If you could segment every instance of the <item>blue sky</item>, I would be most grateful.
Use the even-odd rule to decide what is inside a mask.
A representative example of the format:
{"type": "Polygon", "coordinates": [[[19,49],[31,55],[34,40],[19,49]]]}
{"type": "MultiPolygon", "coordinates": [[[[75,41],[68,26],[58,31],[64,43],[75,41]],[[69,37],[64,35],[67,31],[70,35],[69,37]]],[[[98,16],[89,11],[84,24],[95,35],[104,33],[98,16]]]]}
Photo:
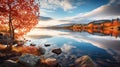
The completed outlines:
{"type": "Polygon", "coordinates": [[[57,0],[51,0],[52,2],[49,2],[50,0],[47,1],[48,0],[40,0],[41,2],[41,12],[47,13],[45,14],[41,14],[41,16],[46,16],[51,17],[56,19],[57,18],[71,17],[76,15],[80,13],[85,13],[93,10],[94,9],[95,9],[101,6],[102,5],[104,5],[108,3],[110,1],[108,0],[63,0],[64,4],[63,2],[63,6],[61,6],[62,4],[62,0],[61,1],[59,0],[55,1],[57,0]],[[55,2],[56,3],[52,3],[54,2],[55,2]],[[53,6],[52,8],[50,7],[53,6]],[[44,6],[45,5],[47,6],[44,6]]]}
{"type": "Polygon", "coordinates": [[[45,22],[43,23],[48,23],[48,26],[51,22],[54,26],[54,24],[58,25],[56,24],[60,25],[58,24],[74,23],[89,23],[91,21],[105,19],[110,19],[119,18],[120,16],[120,8],[119,10],[120,4],[120,0],[39,0],[40,2],[40,11],[41,21],[40,21],[41,23],[43,18],[45,22]],[[46,22],[44,18],[46,18],[47,21],[46,22]],[[53,21],[52,22],[51,20],[55,20],[53,21]],[[50,20],[50,21],[49,22],[48,19],[50,20]],[[63,21],[60,21],[61,20],[63,21]],[[55,22],[57,23],[54,23],[55,22]]]}

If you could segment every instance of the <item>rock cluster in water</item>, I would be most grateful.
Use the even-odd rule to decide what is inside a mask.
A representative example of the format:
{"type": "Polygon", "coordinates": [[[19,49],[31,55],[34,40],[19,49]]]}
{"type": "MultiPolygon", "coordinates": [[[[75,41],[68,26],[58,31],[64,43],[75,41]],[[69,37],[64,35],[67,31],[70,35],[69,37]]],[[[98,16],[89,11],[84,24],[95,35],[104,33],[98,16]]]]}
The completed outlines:
{"type": "MultiPolygon", "coordinates": [[[[13,51],[11,51],[7,53],[4,52],[4,50],[0,50],[0,67],[63,67],[61,63],[58,62],[58,59],[54,58],[48,58],[50,57],[46,58],[42,57],[42,55],[44,55],[46,51],[45,48],[39,47],[36,48],[35,45],[25,46],[21,45],[24,43],[20,42],[19,41],[18,45],[13,48],[13,51]],[[33,53],[35,52],[36,52],[36,51],[40,53],[39,54],[37,53],[33,53]],[[23,53],[20,52],[22,51],[23,53]]],[[[73,64],[70,64],[69,67],[95,67],[95,64],[89,56],[83,56],[81,57],[76,59],[73,64]]],[[[55,54],[57,54],[57,56],[62,53],[62,49],[60,48],[55,48],[50,51],[53,52],[55,54]]],[[[47,46],[49,46],[48,44],[47,46]]]]}

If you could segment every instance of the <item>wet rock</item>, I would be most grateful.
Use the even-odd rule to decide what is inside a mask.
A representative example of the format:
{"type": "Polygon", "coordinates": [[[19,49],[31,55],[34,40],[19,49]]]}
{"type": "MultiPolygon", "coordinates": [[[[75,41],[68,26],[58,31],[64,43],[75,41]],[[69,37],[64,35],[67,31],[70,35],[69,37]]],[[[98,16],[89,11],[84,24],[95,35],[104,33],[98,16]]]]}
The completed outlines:
{"type": "Polygon", "coordinates": [[[47,58],[47,60],[46,58],[44,62],[46,66],[44,67],[64,67],[59,63],[58,63],[57,59],[53,58],[47,58]]]}
{"type": "Polygon", "coordinates": [[[45,54],[46,50],[44,49],[46,48],[38,47],[39,54],[41,55],[45,54]]]}
{"type": "Polygon", "coordinates": [[[18,61],[18,58],[21,56],[17,56],[15,57],[9,58],[9,59],[14,61],[18,61]]]}
{"type": "Polygon", "coordinates": [[[49,47],[51,45],[49,44],[44,44],[44,46],[49,47]]]}
{"type": "Polygon", "coordinates": [[[10,37],[6,34],[2,33],[0,33],[0,44],[8,45],[6,44],[11,43],[9,41],[10,37]]]}
{"type": "Polygon", "coordinates": [[[61,48],[55,48],[57,49],[53,49],[52,52],[58,55],[62,53],[62,52],[61,48]]]}
{"type": "Polygon", "coordinates": [[[75,67],[75,65],[74,64],[70,64],[69,67],[75,67]]]}
{"type": "Polygon", "coordinates": [[[21,63],[25,65],[27,67],[35,67],[36,64],[40,62],[40,57],[39,56],[35,56],[31,54],[24,54],[26,55],[22,55],[19,59],[19,63],[21,63]]]}
{"type": "Polygon", "coordinates": [[[36,46],[36,44],[30,44],[30,46],[36,46]]]}
{"type": "Polygon", "coordinates": [[[89,56],[85,55],[86,56],[83,56],[75,60],[75,66],[78,67],[96,67],[96,65],[95,64],[89,56]]]}
{"type": "Polygon", "coordinates": [[[49,66],[53,67],[57,65],[58,62],[57,61],[55,58],[47,58],[45,61],[45,63],[49,66]]]}
{"type": "Polygon", "coordinates": [[[4,61],[5,60],[9,60],[7,59],[13,58],[17,56],[20,56],[22,54],[18,53],[17,53],[13,51],[12,51],[8,53],[1,53],[0,51],[0,62],[4,61]]]}
{"type": "Polygon", "coordinates": [[[20,67],[18,63],[14,61],[11,60],[8,60],[4,61],[4,62],[0,64],[0,67],[20,67]]]}

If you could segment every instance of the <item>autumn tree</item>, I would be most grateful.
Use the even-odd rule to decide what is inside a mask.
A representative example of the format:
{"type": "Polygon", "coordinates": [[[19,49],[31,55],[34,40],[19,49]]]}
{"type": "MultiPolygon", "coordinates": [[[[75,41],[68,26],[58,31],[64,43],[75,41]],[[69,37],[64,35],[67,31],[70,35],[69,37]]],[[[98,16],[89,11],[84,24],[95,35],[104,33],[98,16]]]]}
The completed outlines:
{"type": "Polygon", "coordinates": [[[31,30],[31,28],[32,28],[38,23],[39,9],[38,3],[37,3],[33,0],[0,0],[0,24],[3,25],[7,26],[9,29],[9,34],[11,43],[13,43],[14,39],[20,37],[18,36],[22,36],[31,30]]]}

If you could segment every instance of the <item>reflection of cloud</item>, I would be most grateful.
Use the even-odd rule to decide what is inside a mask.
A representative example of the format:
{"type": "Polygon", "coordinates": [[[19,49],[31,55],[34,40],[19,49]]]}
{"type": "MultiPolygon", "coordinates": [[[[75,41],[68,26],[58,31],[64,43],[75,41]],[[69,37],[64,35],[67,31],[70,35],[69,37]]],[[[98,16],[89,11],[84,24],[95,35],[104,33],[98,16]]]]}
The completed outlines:
{"type": "Polygon", "coordinates": [[[27,35],[28,38],[37,39],[49,38],[53,37],[52,36],[46,35],[27,35]]]}
{"type": "Polygon", "coordinates": [[[111,37],[105,36],[101,37],[103,36],[99,36],[87,34],[83,35],[85,34],[78,34],[72,35],[74,33],[70,33],[72,34],[68,36],[65,37],[68,37],[77,41],[82,42],[80,41],[88,42],[92,44],[93,44],[93,45],[106,50],[111,49],[118,53],[119,55],[120,53],[120,48],[119,50],[120,44],[119,46],[120,40],[119,38],[117,39],[111,37]]]}
{"type": "MultiPolygon", "coordinates": [[[[101,36],[93,35],[83,32],[84,33],[76,32],[68,32],[55,30],[49,29],[51,30],[45,29],[40,30],[42,29],[35,29],[29,33],[28,32],[28,36],[31,35],[36,35],[34,34],[41,36],[43,36],[41,37],[35,36],[38,40],[39,37],[41,40],[42,37],[44,38],[49,38],[53,36],[63,36],[61,37],[65,36],[64,37],[73,39],[77,41],[81,42],[81,41],[90,43],[94,45],[95,46],[99,47],[103,49],[109,49],[110,48],[114,50],[118,53],[120,54],[120,48],[119,50],[120,44],[119,46],[120,42],[120,38],[116,38],[118,39],[112,37],[106,36],[101,36]],[[62,34],[68,34],[66,35],[60,35],[62,34]]],[[[63,48],[65,51],[69,51],[72,47],[71,44],[69,47],[69,43],[67,47],[65,43],[63,47],[63,48]]]]}
{"type": "MultiPolygon", "coordinates": [[[[34,28],[34,29],[32,29],[29,33],[27,33],[26,38],[30,38],[31,39],[33,37],[33,38],[37,38],[37,39],[40,38],[41,39],[41,38],[45,38],[46,35],[48,38],[53,36],[58,36],[62,34],[67,34],[67,32],[64,32],[64,31],[59,31],[59,30],[52,30],[52,29],[40,29],[40,28],[34,28]],[[33,35],[34,35],[34,36],[33,35]],[[30,37],[31,37],[31,38],[30,37]]],[[[63,36],[63,35],[62,36],[63,36]]]]}
{"type": "Polygon", "coordinates": [[[68,34],[58,34],[61,35],[70,35],[68,34]]]}
{"type": "Polygon", "coordinates": [[[71,52],[69,51],[73,48],[77,48],[76,47],[68,44],[64,44],[62,48],[63,52],[71,52]]]}
{"type": "Polygon", "coordinates": [[[116,51],[120,54],[120,47],[119,49],[120,45],[119,46],[120,41],[118,40],[109,40],[101,38],[102,39],[96,39],[98,40],[94,39],[95,41],[100,43],[100,44],[104,46],[104,49],[109,49],[110,48],[116,51]]]}
{"type": "Polygon", "coordinates": [[[82,35],[71,35],[73,36],[70,35],[65,37],[73,39],[79,42],[87,42],[93,44],[93,45],[98,47],[103,48],[104,46],[97,42],[92,39],[89,38],[89,37],[82,35]]]}
{"type": "MultiPolygon", "coordinates": [[[[87,47],[85,47],[84,51],[85,50],[85,52],[83,52],[83,55],[86,52],[86,54],[91,54],[92,56],[94,55],[94,56],[99,57],[97,59],[101,57],[106,57],[107,56],[107,58],[105,60],[110,57],[108,57],[113,55],[110,55],[110,53],[108,54],[108,52],[106,52],[106,50],[110,48],[111,50],[114,50],[120,52],[119,46],[120,47],[119,43],[120,43],[120,40],[119,39],[114,39],[110,37],[108,38],[108,37],[103,37],[103,36],[96,36],[96,35],[91,35],[87,33],[80,33],[80,32],[71,32],[69,33],[67,32],[67,34],[69,34],[69,35],[66,35],[64,37],[68,39],[74,39],[75,41],[78,41],[81,42],[82,41],[82,42],[87,42],[90,43],[93,46],[94,45],[94,47],[101,50],[104,50],[105,49],[105,51],[101,52],[100,54],[99,51],[97,52],[97,50],[91,49],[89,47],[88,49],[90,49],[92,53],[89,53],[89,51],[86,51],[87,50],[87,47]],[[100,48],[97,47],[100,47],[100,48]],[[105,53],[102,52],[105,52],[105,53]],[[96,51],[94,52],[94,51],[96,51]],[[92,53],[94,53],[92,54],[92,53]],[[93,51],[92,50],[93,50],[93,51]],[[87,52],[88,52],[88,53],[87,52]],[[98,54],[97,53],[98,53],[98,54]],[[101,56],[102,55],[102,56],[101,56]],[[108,55],[108,56],[107,55],[108,55]]],[[[73,48],[78,48],[78,49],[81,49],[82,47],[76,47],[76,45],[75,46],[74,45],[71,45],[73,42],[71,43],[69,42],[69,43],[64,44],[64,45],[62,44],[63,46],[62,47],[60,46],[62,49],[63,52],[62,54],[64,55],[63,57],[68,58],[70,59],[69,55],[71,54],[72,51],[71,51],[73,48]]],[[[55,30],[48,30],[47,28],[46,30],[36,30],[36,35],[37,33],[40,34],[48,35],[48,36],[62,36],[63,37],[63,35],[60,35],[62,33],[62,34],[66,34],[66,32],[63,32],[62,31],[61,32],[57,30],[56,32],[55,30]],[[38,33],[38,31],[40,32],[38,33]]],[[[52,45],[50,46],[50,48],[56,48],[56,47],[60,47],[57,45],[54,46],[52,45]]],[[[47,54],[47,56],[50,56],[51,54],[47,54]]],[[[78,52],[76,51],[74,53],[76,52],[77,55],[78,55],[78,52]]],[[[50,40],[54,42],[54,40],[50,40]]],[[[35,30],[33,31],[33,34],[35,30]]],[[[58,41],[58,42],[61,42],[61,41],[58,41]]],[[[83,46],[86,46],[83,44],[83,46]]],[[[113,54],[113,51],[112,51],[112,54],[113,54]]],[[[59,39],[58,39],[59,40],[59,39]]],[[[64,40],[64,39],[63,39],[64,40]]],[[[39,42],[40,42],[40,41],[39,42]]],[[[45,41],[46,42],[46,41],[45,41]]],[[[43,43],[44,43],[44,42],[43,43]]],[[[80,46],[80,45],[79,45],[80,46]]],[[[48,49],[48,48],[47,48],[48,49]]],[[[82,49],[83,50],[83,49],[82,49]]],[[[82,54],[82,53],[81,53],[82,54]]],[[[58,56],[57,57],[58,57],[58,56]]],[[[104,58],[103,58],[104,59],[104,58]]],[[[64,60],[65,60],[65,59],[64,60]]]]}

